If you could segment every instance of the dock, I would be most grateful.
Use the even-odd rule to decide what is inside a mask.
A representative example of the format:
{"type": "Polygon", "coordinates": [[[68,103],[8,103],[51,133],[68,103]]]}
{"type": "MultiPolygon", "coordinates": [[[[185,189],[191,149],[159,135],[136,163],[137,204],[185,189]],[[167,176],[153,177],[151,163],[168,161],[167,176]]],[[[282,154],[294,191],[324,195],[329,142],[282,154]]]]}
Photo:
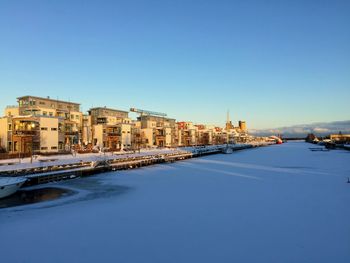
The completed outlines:
{"type": "MultiPolygon", "coordinates": [[[[139,153],[126,154],[120,155],[96,156],[78,159],[76,158],[52,160],[42,162],[42,161],[31,164],[16,165],[12,164],[5,168],[3,167],[0,168],[0,176],[22,176],[27,178],[26,186],[41,184],[58,181],[72,179],[78,177],[82,177],[105,172],[132,169],[156,164],[167,163],[171,163],[182,160],[214,154],[220,154],[227,145],[216,145],[214,146],[204,146],[169,149],[139,153]]],[[[266,146],[266,144],[240,144],[238,145],[230,145],[233,151],[237,151],[255,147],[266,146]]]]}

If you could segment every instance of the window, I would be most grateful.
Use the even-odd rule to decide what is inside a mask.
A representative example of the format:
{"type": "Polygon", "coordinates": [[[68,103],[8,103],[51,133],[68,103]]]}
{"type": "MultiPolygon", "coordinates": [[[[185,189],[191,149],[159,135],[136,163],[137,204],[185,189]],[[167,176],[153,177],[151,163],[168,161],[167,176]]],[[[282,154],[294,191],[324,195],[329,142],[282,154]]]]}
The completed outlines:
{"type": "Polygon", "coordinates": [[[8,130],[11,131],[12,129],[12,124],[8,124],[8,130]]]}
{"type": "Polygon", "coordinates": [[[41,127],[42,132],[43,131],[47,131],[49,129],[46,127],[41,127]]]}
{"type": "Polygon", "coordinates": [[[49,112],[49,116],[52,117],[53,116],[53,112],[49,112]]]}
{"type": "Polygon", "coordinates": [[[52,145],[51,150],[57,150],[58,147],[57,146],[53,146],[52,145]]]}
{"type": "Polygon", "coordinates": [[[39,101],[40,106],[41,105],[45,105],[46,103],[42,101],[39,101]]]}
{"type": "Polygon", "coordinates": [[[46,116],[47,116],[47,112],[45,111],[43,111],[43,115],[46,116]]]}
{"type": "Polygon", "coordinates": [[[49,148],[47,147],[41,147],[41,150],[47,150],[49,148]]]}
{"type": "Polygon", "coordinates": [[[57,128],[51,128],[51,131],[57,131],[57,128]]]}

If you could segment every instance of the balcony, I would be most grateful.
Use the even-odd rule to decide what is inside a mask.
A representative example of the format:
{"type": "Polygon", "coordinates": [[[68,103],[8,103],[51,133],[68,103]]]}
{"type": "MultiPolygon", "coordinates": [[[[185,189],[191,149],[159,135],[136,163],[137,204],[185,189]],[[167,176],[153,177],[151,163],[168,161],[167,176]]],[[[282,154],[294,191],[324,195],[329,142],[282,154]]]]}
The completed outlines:
{"type": "Polygon", "coordinates": [[[21,129],[17,129],[19,130],[15,130],[13,131],[13,135],[20,136],[33,136],[37,134],[38,132],[38,130],[31,130],[21,129]]]}
{"type": "Polygon", "coordinates": [[[70,136],[74,136],[79,134],[79,132],[77,131],[65,131],[65,134],[70,136]]]}
{"type": "Polygon", "coordinates": [[[121,133],[118,131],[109,131],[111,132],[106,132],[106,135],[109,136],[121,136],[121,133]]]}
{"type": "Polygon", "coordinates": [[[106,117],[100,117],[96,119],[97,124],[106,124],[108,121],[106,117]]]}

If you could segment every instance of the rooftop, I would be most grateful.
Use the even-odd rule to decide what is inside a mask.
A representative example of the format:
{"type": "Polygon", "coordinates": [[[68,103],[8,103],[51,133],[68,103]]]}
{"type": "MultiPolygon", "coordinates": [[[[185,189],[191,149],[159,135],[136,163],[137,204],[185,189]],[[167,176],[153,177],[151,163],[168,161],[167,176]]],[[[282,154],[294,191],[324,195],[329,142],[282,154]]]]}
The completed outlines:
{"type": "Polygon", "coordinates": [[[95,108],[90,108],[90,110],[88,111],[95,110],[101,110],[99,109],[106,110],[115,111],[120,112],[129,113],[129,111],[119,110],[120,109],[115,109],[104,107],[93,107],[95,108]]]}
{"type": "Polygon", "coordinates": [[[17,97],[17,100],[28,98],[32,98],[37,99],[50,101],[64,103],[78,105],[79,107],[80,103],[70,102],[68,101],[64,101],[56,99],[52,99],[49,97],[40,97],[28,95],[25,96],[17,97]]]}

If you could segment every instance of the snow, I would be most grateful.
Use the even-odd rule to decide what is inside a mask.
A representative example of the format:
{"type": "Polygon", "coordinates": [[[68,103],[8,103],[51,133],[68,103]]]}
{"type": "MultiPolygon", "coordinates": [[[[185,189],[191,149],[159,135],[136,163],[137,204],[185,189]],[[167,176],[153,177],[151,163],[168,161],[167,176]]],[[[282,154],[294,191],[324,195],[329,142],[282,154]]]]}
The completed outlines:
{"type": "Polygon", "coordinates": [[[311,152],[308,144],[301,142],[289,142],[285,144],[239,151],[229,155],[219,154],[172,163],[145,167],[133,170],[113,172],[58,183],[54,186],[66,187],[77,191],[78,195],[38,204],[0,210],[1,262],[162,262],[328,262],[350,262],[350,184],[346,183],[350,172],[348,151],[340,150],[325,152],[311,152]]]}
{"type": "Polygon", "coordinates": [[[0,184],[1,188],[3,186],[15,184],[23,182],[24,182],[28,179],[21,177],[0,177],[0,184]]]}
{"type": "MultiPolygon", "coordinates": [[[[225,145],[212,145],[214,146],[198,147],[193,147],[154,149],[143,149],[139,152],[131,152],[115,153],[111,152],[107,153],[93,153],[83,154],[65,155],[41,156],[33,159],[29,158],[15,159],[10,159],[0,160],[0,172],[6,172],[23,170],[30,169],[51,167],[55,166],[70,165],[79,164],[82,162],[92,162],[110,160],[118,160],[130,158],[139,158],[155,156],[159,155],[191,153],[196,153],[203,150],[208,151],[217,151],[225,145]]],[[[243,146],[243,144],[237,144],[229,146],[233,148],[237,147],[238,148],[243,146]]],[[[256,144],[249,143],[252,145],[263,145],[267,143],[254,143],[256,144]]]]}
{"type": "Polygon", "coordinates": [[[37,159],[33,159],[31,163],[31,158],[24,158],[20,161],[15,162],[14,159],[0,160],[0,164],[2,164],[5,166],[0,166],[0,172],[3,172],[16,170],[27,169],[40,168],[50,166],[57,166],[75,164],[83,162],[93,162],[105,160],[114,160],[126,158],[138,157],[142,157],[165,154],[182,153],[185,151],[178,149],[151,149],[149,150],[143,150],[139,153],[129,152],[121,154],[120,153],[116,154],[111,152],[106,154],[102,153],[94,153],[70,155],[57,155],[46,157],[41,156],[37,159]],[[12,165],[5,165],[9,163],[12,165]]]}

